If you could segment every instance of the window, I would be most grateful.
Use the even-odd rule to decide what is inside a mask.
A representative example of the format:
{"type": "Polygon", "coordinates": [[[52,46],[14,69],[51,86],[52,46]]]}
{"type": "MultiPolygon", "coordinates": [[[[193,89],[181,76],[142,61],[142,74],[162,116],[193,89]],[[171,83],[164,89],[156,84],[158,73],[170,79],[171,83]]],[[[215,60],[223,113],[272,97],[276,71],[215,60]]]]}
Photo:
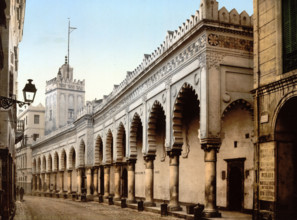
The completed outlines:
{"type": "Polygon", "coordinates": [[[282,3],[282,25],[283,31],[282,29],[283,37],[283,73],[285,73],[297,68],[297,15],[296,17],[297,11],[297,1],[295,0],[283,0],[282,3]]]}
{"type": "Polygon", "coordinates": [[[73,119],[74,117],[74,109],[68,109],[68,119],[73,119]]]}
{"type": "Polygon", "coordinates": [[[39,138],[39,134],[33,134],[33,140],[35,141],[39,138]]]}
{"type": "Polygon", "coordinates": [[[13,96],[14,88],[14,78],[12,73],[10,71],[9,84],[9,97],[12,97],[13,96]]]}
{"type": "Polygon", "coordinates": [[[51,122],[52,118],[52,110],[49,110],[49,119],[51,122]]]}
{"type": "Polygon", "coordinates": [[[34,124],[39,124],[40,116],[41,115],[34,115],[34,124]]]}

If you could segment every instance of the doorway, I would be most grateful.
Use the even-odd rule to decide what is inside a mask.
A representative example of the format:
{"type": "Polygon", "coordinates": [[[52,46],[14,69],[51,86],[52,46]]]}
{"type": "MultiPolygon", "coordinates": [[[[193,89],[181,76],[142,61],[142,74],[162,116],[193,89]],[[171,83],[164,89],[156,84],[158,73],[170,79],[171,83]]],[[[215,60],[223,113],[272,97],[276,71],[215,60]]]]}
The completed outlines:
{"type": "Polygon", "coordinates": [[[127,198],[128,196],[128,184],[127,180],[128,182],[127,170],[125,167],[122,172],[122,197],[127,198]]]}
{"type": "Polygon", "coordinates": [[[104,167],[102,167],[104,166],[100,167],[100,194],[103,195],[104,195],[104,167]]]}
{"type": "Polygon", "coordinates": [[[297,98],[295,97],[290,99],[285,103],[281,109],[277,117],[275,129],[275,139],[277,143],[277,147],[276,151],[277,177],[276,179],[277,183],[276,212],[276,219],[297,219],[297,187],[296,189],[297,181],[297,134],[297,98]]]}
{"type": "Polygon", "coordinates": [[[242,211],[243,209],[244,193],[244,164],[245,158],[238,158],[234,159],[230,159],[226,160],[227,162],[227,206],[229,210],[236,211],[242,211]]]}

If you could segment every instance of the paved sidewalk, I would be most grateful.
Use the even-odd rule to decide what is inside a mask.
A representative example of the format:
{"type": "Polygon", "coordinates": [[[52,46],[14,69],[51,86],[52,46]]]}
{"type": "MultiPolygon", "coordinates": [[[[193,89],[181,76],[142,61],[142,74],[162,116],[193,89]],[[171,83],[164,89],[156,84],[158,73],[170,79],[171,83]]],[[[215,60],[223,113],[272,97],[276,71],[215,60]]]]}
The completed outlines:
{"type": "Polygon", "coordinates": [[[97,202],[78,202],[69,200],[44,197],[26,196],[23,202],[16,201],[17,210],[16,211],[15,220],[91,220],[95,219],[98,220],[117,220],[121,219],[126,220],[180,220],[172,216],[162,217],[158,214],[144,211],[139,213],[137,210],[127,208],[123,209],[120,207],[114,205],[110,206],[106,204],[100,204],[97,202]]]}
{"type": "MultiPolygon", "coordinates": [[[[110,206],[105,203],[91,202],[80,202],[63,199],[52,198],[46,197],[26,196],[24,202],[17,201],[16,204],[17,208],[16,213],[15,220],[69,220],[75,219],[83,220],[87,219],[112,220],[124,219],[125,220],[177,220],[183,218],[189,220],[194,219],[194,216],[186,214],[186,207],[183,207],[183,211],[169,213],[172,216],[161,217],[160,212],[160,204],[157,204],[157,207],[145,207],[145,211],[141,212],[137,212],[137,204],[128,204],[129,208],[122,209],[120,206],[120,202],[115,202],[116,205],[112,205],[110,206]]],[[[222,215],[222,218],[212,218],[212,220],[220,220],[224,219],[233,220],[252,220],[252,216],[247,214],[237,212],[225,211],[220,211],[222,215]]]]}

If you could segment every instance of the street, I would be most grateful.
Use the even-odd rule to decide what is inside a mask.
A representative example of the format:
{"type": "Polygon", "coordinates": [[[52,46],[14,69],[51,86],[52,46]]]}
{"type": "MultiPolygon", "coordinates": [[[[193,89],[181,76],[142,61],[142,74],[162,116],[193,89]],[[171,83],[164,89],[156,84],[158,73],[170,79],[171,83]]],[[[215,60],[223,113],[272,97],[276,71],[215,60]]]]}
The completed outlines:
{"type": "Polygon", "coordinates": [[[52,198],[41,197],[25,196],[24,200],[23,202],[17,201],[16,203],[17,209],[16,214],[14,220],[19,220],[74,220],[72,219],[79,220],[95,219],[102,220],[115,220],[119,219],[134,220],[160,220],[158,219],[167,220],[176,220],[179,218],[169,217],[162,217],[158,214],[147,212],[139,212],[136,210],[127,208],[123,209],[119,206],[114,205],[110,206],[106,204],[100,204],[97,202],[78,202],[69,200],[52,198]]]}

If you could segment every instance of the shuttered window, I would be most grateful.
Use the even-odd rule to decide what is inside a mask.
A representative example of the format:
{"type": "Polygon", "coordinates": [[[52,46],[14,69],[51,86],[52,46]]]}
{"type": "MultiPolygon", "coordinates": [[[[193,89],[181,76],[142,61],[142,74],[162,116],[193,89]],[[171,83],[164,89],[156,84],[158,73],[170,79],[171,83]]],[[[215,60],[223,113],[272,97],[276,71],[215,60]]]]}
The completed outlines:
{"type": "Polygon", "coordinates": [[[285,73],[297,68],[297,1],[295,0],[283,0],[282,3],[282,15],[283,37],[283,73],[285,73]]]}

